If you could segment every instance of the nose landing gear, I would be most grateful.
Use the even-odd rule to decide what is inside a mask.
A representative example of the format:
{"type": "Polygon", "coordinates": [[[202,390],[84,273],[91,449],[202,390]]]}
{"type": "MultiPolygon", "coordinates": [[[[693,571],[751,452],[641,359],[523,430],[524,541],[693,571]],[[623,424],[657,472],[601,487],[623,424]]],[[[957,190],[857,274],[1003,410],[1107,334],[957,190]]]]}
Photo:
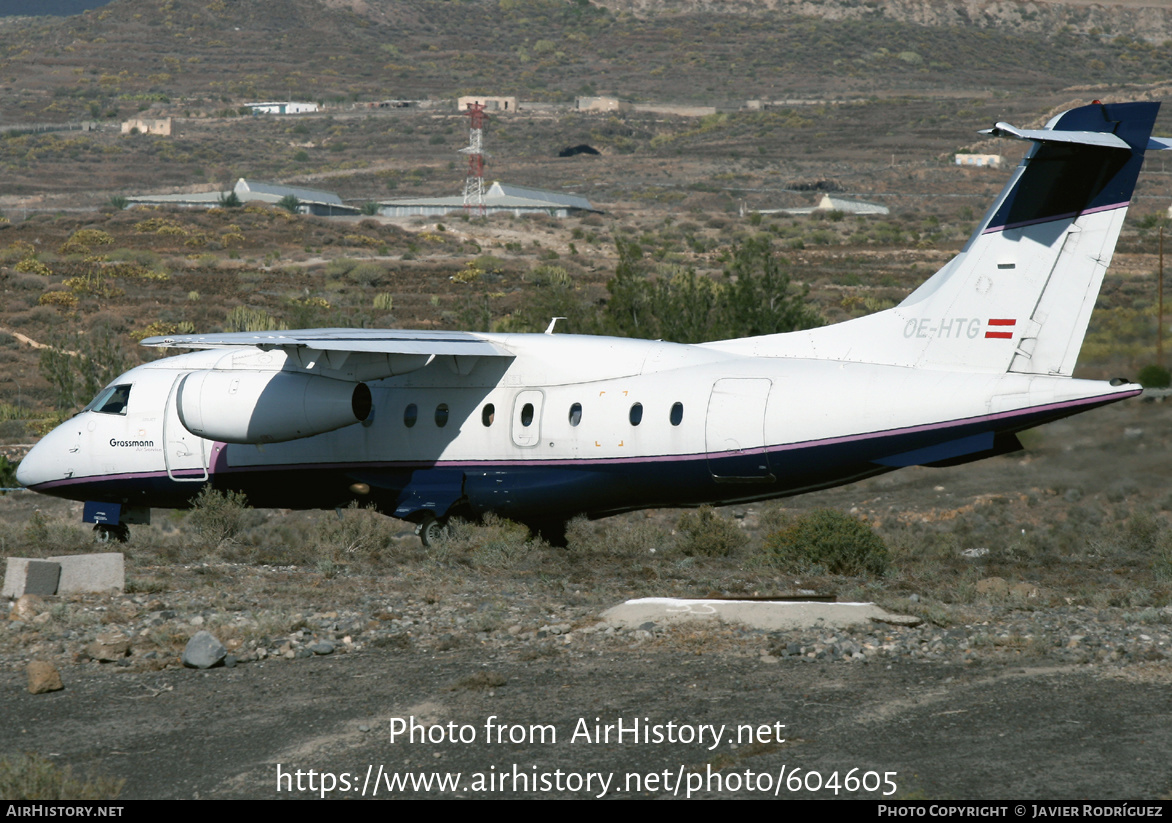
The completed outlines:
{"type": "Polygon", "coordinates": [[[93,529],[95,542],[102,544],[115,543],[124,543],[128,542],[130,533],[129,526],[125,524],[112,524],[100,523],[95,525],[93,529]]]}

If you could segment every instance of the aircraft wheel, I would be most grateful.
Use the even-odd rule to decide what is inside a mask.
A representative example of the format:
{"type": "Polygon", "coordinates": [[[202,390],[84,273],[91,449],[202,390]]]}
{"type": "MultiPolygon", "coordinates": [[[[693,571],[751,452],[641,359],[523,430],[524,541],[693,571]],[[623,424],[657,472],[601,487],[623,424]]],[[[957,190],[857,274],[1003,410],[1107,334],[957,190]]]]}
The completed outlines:
{"type": "Polygon", "coordinates": [[[418,526],[416,532],[419,536],[424,546],[429,547],[434,546],[446,539],[448,535],[448,526],[446,518],[442,518],[430,517],[418,526]]]}
{"type": "Polygon", "coordinates": [[[122,543],[128,542],[129,536],[129,527],[124,524],[96,524],[93,529],[95,542],[105,544],[113,542],[122,543]]]}

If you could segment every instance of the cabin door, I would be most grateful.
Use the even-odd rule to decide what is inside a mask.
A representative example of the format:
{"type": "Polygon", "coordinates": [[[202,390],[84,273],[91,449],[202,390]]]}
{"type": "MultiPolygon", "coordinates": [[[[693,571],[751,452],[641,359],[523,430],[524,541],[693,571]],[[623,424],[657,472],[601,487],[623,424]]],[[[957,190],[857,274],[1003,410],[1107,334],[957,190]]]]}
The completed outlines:
{"type": "Polygon", "coordinates": [[[163,423],[163,434],[165,462],[168,475],[173,481],[188,482],[206,482],[209,476],[204,452],[206,441],[188,431],[180,421],[177,410],[177,397],[183,380],[188,376],[186,372],[176,377],[169,392],[163,423]]]}
{"type": "Polygon", "coordinates": [[[770,470],[768,456],[765,450],[765,413],[772,381],[764,378],[727,378],[716,381],[712,388],[707,411],[705,437],[708,464],[713,477],[719,482],[771,482],[775,479],[770,470]]]}

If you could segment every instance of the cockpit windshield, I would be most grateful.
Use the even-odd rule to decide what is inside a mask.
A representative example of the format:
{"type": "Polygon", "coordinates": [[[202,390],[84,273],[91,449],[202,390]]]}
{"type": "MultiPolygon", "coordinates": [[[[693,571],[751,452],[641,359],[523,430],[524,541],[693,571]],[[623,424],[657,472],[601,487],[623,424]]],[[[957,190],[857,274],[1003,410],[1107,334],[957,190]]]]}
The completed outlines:
{"type": "Polygon", "coordinates": [[[123,384],[110,386],[101,391],[83,410],[106,414],[125,415],[131,390],[131,384],[123,384]]]}

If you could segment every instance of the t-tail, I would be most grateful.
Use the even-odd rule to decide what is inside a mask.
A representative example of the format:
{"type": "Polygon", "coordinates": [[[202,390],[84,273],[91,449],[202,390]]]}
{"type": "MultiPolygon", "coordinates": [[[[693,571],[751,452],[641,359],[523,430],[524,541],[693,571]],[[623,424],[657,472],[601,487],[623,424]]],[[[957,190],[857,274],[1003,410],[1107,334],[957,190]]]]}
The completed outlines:
{"type": "Polygon", "coordinates": [[[1146,151],[1172,148],[1172,141],[1150,137],[1160,103],[1091,104],[1059,114],[1039,130],[1024,130],[1002,123],[981,133],[1032,141],[1033,145],[962,251],[895,308],[827,328],[711,344],[724,350],[750,351],[763,356],[804,357],[897,365],[923,369],[1033,375],[1071,376],[1105,272],[1109,265],[1146,151]]]}

